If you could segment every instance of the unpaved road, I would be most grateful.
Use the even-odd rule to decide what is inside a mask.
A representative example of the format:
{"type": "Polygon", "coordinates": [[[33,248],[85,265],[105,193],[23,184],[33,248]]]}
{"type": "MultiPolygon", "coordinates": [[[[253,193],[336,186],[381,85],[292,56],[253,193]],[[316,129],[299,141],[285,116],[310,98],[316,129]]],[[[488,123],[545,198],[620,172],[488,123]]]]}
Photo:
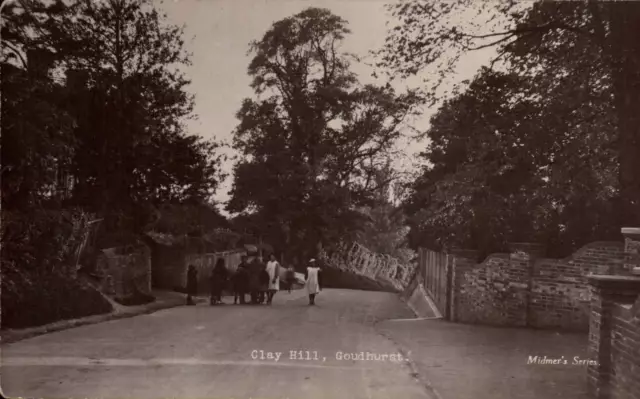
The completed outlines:
{"type": "Polygon", "coordinates": [[[420,399],[429,398],[428,392],[413,376],[407,362],[391,360],[370,361],[338,360],[335,354],[366,352],[398,355],[398,347],[375,331],[373,324],[376,320],[413,317],[411,313],[394,294],[343,290],[325,290],[319,296],[315,307],[308,306],[302,291],[278,293],[272,306],[199,306],[174,308],[147,315],[76,328],[2,346],[1,381],[5,397],[86,398],[233,398],[378,399],[387,398],[420,399]],[[308,351],[312,360],[290,359],[290,351],[308,351]],[[269,352],[280,353],[278,361],[266,358],[269,352]]]}

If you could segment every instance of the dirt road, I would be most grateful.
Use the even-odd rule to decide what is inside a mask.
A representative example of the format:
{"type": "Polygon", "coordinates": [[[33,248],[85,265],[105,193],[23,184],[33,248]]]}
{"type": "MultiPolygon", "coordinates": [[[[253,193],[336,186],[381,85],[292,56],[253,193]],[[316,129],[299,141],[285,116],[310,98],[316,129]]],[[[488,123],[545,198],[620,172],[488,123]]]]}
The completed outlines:
{"type": "Polygon", "coordinates": [[[429,392],[413,377],[411,369],[396,345],[374,331],[373,321],[384,319],[413,317],[405,306],[394,294],[343,290],[325,290],[319,296],[315,307],[308,306],[302,291],[278,293],[272,306],[212,306],[179,307],[141,316],[70,329],[2,346],[1,382],[5,396],[60,398],[79,397],[126,398],[309,398],[364,398],[429,398],[429,392]],[[349,356],[364,356],[371,360],[352,360],[349,356]]]}

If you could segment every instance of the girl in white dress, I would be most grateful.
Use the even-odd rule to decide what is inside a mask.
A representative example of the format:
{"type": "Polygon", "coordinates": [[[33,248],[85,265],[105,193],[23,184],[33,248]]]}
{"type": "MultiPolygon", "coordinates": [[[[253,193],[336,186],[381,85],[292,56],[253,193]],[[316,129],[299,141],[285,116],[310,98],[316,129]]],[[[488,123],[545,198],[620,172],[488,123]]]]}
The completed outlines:
{"type": "Polygon", "coordinates": [[[269,262],[267,263],[266,270],[269,276],[269,284],[268,291],[267,304],[270,305],[276,292],[279,290],[279,284],[280,266],[276,259],[274,254],[271,254],[269,262]]]}
{"type": "Polygon", "coordinates": [[[309,305],[315,305],[315,297],[321,290],[319,282],[319,274],[321,268],[317,267],[315,259],[311,259],[309,266],[306,270],[306,284],[309,297],[309,305]]]}

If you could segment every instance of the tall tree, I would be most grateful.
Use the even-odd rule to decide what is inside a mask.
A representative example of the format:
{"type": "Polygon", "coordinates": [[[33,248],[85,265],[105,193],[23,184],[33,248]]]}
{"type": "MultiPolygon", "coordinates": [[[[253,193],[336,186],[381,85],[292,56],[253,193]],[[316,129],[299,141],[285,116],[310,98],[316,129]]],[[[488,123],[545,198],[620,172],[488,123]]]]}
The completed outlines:
{"type": "Polygon", "coordinates": [[[606,84],[597,89],[586,85],[577,88],[571,79],[558,83],[554,76],[546,80],[510,73],[499,73],[485,69],[474,80],[466,92],[445,103],[432,120],[427,135],[430,140],[427,150],[422,155],[429,164],[416,182],[406,208],[411,217],[413,245],[444,249],[455,246],[475,247],[487,253],[505,250],[508,240],[535,240],[546,243],[553,253],[560,256],[589,241],[612,238],[617,235],[615,206],[618,200],[614,175],[617,169],[612,137],[611,109],[607,110],[608,101],[606,84]]]}
{"type": "Polygon", "coordinates": [[[2,76],[2,204],[4,209],[26,211],[55,199],[59,199],[58,193],[63,175],[62,171],[69,165],[73,157],[75,144],[73,135],[74,121],[68,109],[64,108],[64,100],[69,97],[69,92],[65,86],[54,79],[52,72],[55,60],[54,53],[48,48],[38,45],[37,35],[29,35],[26,26],[37,26],[46,34],[51,33],[44,24],[48,15],[59,15],[60,11],[55,7],[31,1],[26,3],[32,7],[33,13],[17,13],[19,6],[11,3],[3,9],[1,69],[2,76]]]}
{"type": "MultiPolygon", "coordinates": [[[[220,157],[216,156],[218,144],[187,135],[184,129],[184,121],[192,116],[192,96],[185,91],[188,82],[180,68],[189,64],[189,54],[185,51],[182,29],[166,23],[165,17],[148,0],[109,0],[101,3],[85,0],[43,2],[32,0],[24,0],[6,8],[7,21],[3,28],[3,38],[7,39],[14,58],[13,64],[33,81],[33,69],[44,71],[38,76],[45,77],[59,86],[57,96],[51,95],[47,98],[52,116],[42,122],[50,130],[62,131],[52,117],[69,116],[65,130],[72,139],[72,155],[67,155],[64,163],[57,161],[63,169],[57,176],[73,176],[73,203],[117,222],[124,215],[125,228],[137,230],[146,224],[144,217],[137,220],[132,216],[149,215],[149,206],[165,202],[184,202],[199,203],[209,200],[220,179],[220,157]]],[[[35,122],[40,119],[25,117],[36,104],[27,98],[29,104],[18,107],[8,106],[7,112],[18,112],[23,121],[35,122]]],[[[19,98],[15,85],[5,98],[19,98]]],[[[40,104],[36,110],[42,114],[44,107],[40,104]]],[[[40,157],[42,163],[52,157],[40,157]]]]}
{"type": "Polygon", "coordinates": [[[403,208],[398,204],[393,204],[394,194],[394,186],[397,182],[397,172],[393,169],[389,160],[387,165],[376,174],[375,178],[378,183],[378,188],[371,205],[362,207],[361,211],[367,218],[356,238],[358,242],[373,252],[392,256],[406,263],[412,259],[412,252],[408,247],[408,240],[409,226],[403,208]]]}
{"type": "MultiPolygon", "coordinates": [[[[531,72],[553,73],[541,61],[545,57],[544,50],[532,43],[544,44],[542,48],[548,50],[556,43],[572,42],[574,46],[591,51],[602,66],[611,84],[615,116],[615,140],[619,161],[618,176],[621,204],[624,211],[618,223],[640,224],[640,163],[640,116],[637,112],[640,107],[640,43],[635,38],[640,37],[640,3],[631,1],[601,2],[591,0],[584,2],[569,2],[541,1],[528,8],[517,2],[481,3],[464,1],[450,2],[438,2],[430,0],[415,0],[389,6],[399,22],[388,35],[386,44],[382,50],[380,66],[389,67],[404,76],[414,75],[428,66],[436,65],[442,77],[453,70],[460,56],[466,52],[491,47],[497,47],[498,57],[525,67],[531,72]],[[469,20],[469,31],[459,27],[454,21],[462,17],[469,20]],[[526,64],[515,61],[513,55],[521,57],[528,55],[526,64]],[[482,31],[481,26],[493,26],[492,32],[482,31]],[[487,21],[499,21],[492,25],[487,21]]],[[[437,79],[436,86],[442,82],[437,79]]]]}
{"type": "MultiPolygon", "coordinates": [[[[153,147],[160,140],[170,145],[175,139],[157,139],[153,137],[178,135],[182,133],[181,121],[191,113],[193,98],[183,89],[189,82],[175,67],[190,63],[183,46],[182,31],[179,27],[167,25],[157,10],[147,1],[115,0],[99,3],[82,0],[77,3],[72,13],[60,22],[68,26],[66,35],[59,45],[68,53],[66,60],[70,72],[75,72],[79,106],[87,105],[78,109],[79,129],[84,156],[92,154],[92,159],[79,158],[76,166],[78,173],[94,169],[96,186],[89,196],[95,198],[95,188],[107,195],[101,199],[101,213],[116,210],[132,212],[135,194],[132,190],[140,180],[145,181],[145,175],[152,165],[139,163],[139,154],[153,147]],[[94,166],[85,169],[88,162],[94,166]]],[[[77,187],[81,192],[83,183],[92,179],[79,179],[77,187]]]]}
{"type": "Polygon", "coordinates": [[[292,17],[276,22],[261,40],[250,44],[254,56],[248,71],[253,80],[252,85],[259,99],[245,101],[237,116],[241,122],[235,132],[235,147],[246,157],[236,166],[230,211],[254,210],[261,213],[268,234],[282,246],[303,248],[308,252],[316,251],[314,243],[328,244],[345,236],[361,218],[354,208],[370,199],[377,185],[373,175],[385,162],[386,157],[400,134],[399,128],[418,100],[413,94],[397,95],[391,87],[360,86],[350,68],[350,56],[340,50],[341,42],[349,32],[345,21],[324,9],[310,8],[292,17]]]}

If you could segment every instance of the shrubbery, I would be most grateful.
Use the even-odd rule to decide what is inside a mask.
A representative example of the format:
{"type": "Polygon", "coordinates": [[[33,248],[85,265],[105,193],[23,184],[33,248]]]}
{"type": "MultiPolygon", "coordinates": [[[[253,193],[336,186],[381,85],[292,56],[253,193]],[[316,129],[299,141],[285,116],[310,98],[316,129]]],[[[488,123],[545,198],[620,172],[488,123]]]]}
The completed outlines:
{"type": "Polygon", "coordinates": [[[10,273],[3,276],[2,303],[2,328],[22,328],[38,326],[58,321],[83,317],[92,315],[108,313],[113,310],[112,305],[95,289],[75,279],[58,274],[32,276],[27,273],[20,274],[10,273]],[[10,291],[5,289],[5,281],[9,282],[14,290],[10,291]]]}
{"type": "Polygon", "coordinates": [[[2,212],[2,290],[1,294],[2,316],[2,328],[23,328],[41,325],[57,321],[110,312],[112,308],[111,304],[95,289],[75,278],[75,264],[78,248],[83,237],[84,226],[88,218],[84,212],[72,210],[61,211],[47,210],[37,210],[27,213],[16,213],[2,212]]]}

